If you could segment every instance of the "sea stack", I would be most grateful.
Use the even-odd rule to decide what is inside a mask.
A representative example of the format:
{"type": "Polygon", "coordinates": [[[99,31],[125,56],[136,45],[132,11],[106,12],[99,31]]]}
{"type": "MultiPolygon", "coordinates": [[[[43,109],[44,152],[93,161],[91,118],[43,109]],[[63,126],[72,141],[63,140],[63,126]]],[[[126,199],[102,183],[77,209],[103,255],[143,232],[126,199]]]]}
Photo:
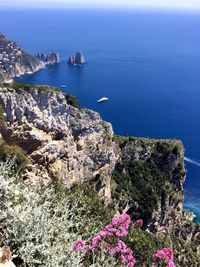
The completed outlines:
{"type": "Polygon", "coordinates": [[[49,62],[49,64],[56,64],[61,62],[59,55],[57,52],[52,51],[47,57],[47,62],[49,62]]]}
{"type": "Polygon", "coordinates": [[[69,64],[75,64],[75,56],[71,55],[73,56],[69,56],[68,61],[69,64]]]}
{"type": "Polygon", "coordinates": [[[69,64],[77,64],[81,65],[85,63],[85,58],[82,52],[78,52],[74,55],[69,56],[68,61],[69,64]]]}

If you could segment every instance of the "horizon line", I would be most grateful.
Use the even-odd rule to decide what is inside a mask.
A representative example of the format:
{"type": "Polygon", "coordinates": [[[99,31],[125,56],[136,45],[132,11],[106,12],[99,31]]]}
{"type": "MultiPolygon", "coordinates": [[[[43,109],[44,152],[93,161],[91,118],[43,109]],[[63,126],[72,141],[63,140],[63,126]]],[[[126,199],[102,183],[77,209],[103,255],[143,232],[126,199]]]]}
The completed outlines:
{"type": "Polygon", "coordinates": [[[32,4],[3,4],[0,3],[0,8],[9,9],[57,9],[55,10],[64,9],[96,9],[98,8],[106,10],[114,9],[112,10],[121,10],[119,9],[126,10],[137,10],[162,11],[182,11],[186,12],[186,11],[190,12],[192,11],[196,13],[200,11],[200,7],[179,7],[169,6],[139,5],[127,5],[119,4],[115,5],[111,4],[63,4],[59,3],[56,5],[53,3],[48,5],[44,5],[32,4]]]}

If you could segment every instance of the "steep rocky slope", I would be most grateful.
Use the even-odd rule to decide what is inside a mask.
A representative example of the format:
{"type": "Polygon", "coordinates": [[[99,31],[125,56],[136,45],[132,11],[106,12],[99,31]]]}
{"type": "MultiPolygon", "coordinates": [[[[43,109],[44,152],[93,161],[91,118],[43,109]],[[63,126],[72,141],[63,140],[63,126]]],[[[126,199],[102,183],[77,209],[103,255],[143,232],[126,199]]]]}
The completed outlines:
{"type": "Polygon", "coordinates": [[[69,188],[72,184],[90,180],[95,184],[95,188],[104,199],[114,205],[116,210],[127,212],[135,219],[140,218],[144,219],[144,229],[159,236],[168,236],[183,253],[179,253],[181,266],[199,266],[200,260],[200,228],[198,224],[193,224],[189,215],[183,208],[183,202],[184,198],[183,185],[185,179],[184,156],[184,149],[181,142],[174,140],[159,140],[123,137],[114,136],[111,124],[103,121],[99,114],[87,109],[78,109],[68,104],[68,97],[50,88],[42,87],[29,87],[25,90],[23,85],[16,87],[1,85],[0,90],[0,104],[2,108],[0,132],[8,145],[16,144],[25,150],[31,163],[24,177],[32,183],[36,182],[38,172],[48,179],[59,177],[69,188]]]}
{"type": "Polygon", "coordinates": [[[131,214],[132,213],[136,216],[142,217],[146,223],[146,228],[155,233],[169,232],[178,218],[182,217],[183,207],[183,183],[185,179],[184,156],[184,149],[182,143],[176,140],[158,140],[137,138],[115,137],[120,149],[120,159],[117,164],[113,176],[115,191],[114,189],[113,195],[118,201],[119,208],[120,208],[131,214]]]}
{"type": "Polygon", "coordinates": [[[46,176],[55,176],[59,174],[60,178],[68,185],[88,179],[96,175],[100,175],[109,181],[116,162],[115,146],[112,140],[113,134],[112,125],[103,121],[98,113],[87,109],[79,110],[67,104],[65,95],[53,90],[41,91],[33,88],[27,91],[22,89],[9,89],[2,87],[0,91],[0,104],[3,108],[5,116],[5,121],[2,133],[3,138],[10,144],[17,144],[28,152],[29,156],[33,163],[38,165],[40,169],[46,172],[46,176]]]}
{"type": "Polygon", "coordinates": [[[35,58],[23,51],[15,42],[10,40],[7,38],[2,34],[0,34],[0,82],[7,81],[8,81],[13,77],[19,76],[25,73],[32,72],[39,70],[39,69],[44,67],[44,63],[43,63],[39,61],[35,58]]]}

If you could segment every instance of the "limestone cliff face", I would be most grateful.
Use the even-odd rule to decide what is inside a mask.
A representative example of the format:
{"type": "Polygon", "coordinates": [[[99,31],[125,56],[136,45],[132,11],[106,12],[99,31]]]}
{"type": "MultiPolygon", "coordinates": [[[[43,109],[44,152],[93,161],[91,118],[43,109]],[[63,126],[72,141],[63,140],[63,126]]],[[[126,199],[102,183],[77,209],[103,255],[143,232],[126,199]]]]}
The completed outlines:
{"type": "Polygon", "coordinates": [[[50,176],[58,176],[68,185],[86,180],[98,174],[105,178],[105,190],[106,197],[110,198],[109,191],[106,187],[109,183],[110,178],[116,162],[115,146],[112,141],[113,133],[112,126],[108,123],[103,121],[98,113],[85,109],[80,110],[68,105],[63,94],[52,90],[45,91],[34,89],[27,90],[2,88],[0,91],[0,104],[3,108],[4,112],[5,122],[1,134],[8,144],[17,144],[28,152],[29,156],[33,163],[38,165],[38,168],[44,168],[50,176]]]}
{"type": "Polygon", "coordinates": [[[46,65],[42,62],[41,62],[34,57],[33,57],[22,50],[15,42],[10,40],[0,33],[0,83],[5,81],[6,82],[8,81],[12,78],[27,73],[31,73],[36,71],[44,67],[46,65]]]}

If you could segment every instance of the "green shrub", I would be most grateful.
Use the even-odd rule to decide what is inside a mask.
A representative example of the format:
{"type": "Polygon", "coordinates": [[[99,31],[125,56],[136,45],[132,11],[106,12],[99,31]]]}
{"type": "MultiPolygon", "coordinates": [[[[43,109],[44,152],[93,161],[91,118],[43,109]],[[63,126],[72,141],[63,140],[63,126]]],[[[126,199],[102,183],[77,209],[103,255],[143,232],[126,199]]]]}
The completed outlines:
{"type": "Polygon", "coordinates": [[[64,94],[66,99],[67,103],[72,106],[78,108],[80,104],[79,100],[74,96],[70,94],[64,94]]]}
{"type": "Polygon", "coordinates": [[[36,85],[20,83],[13,82],[15,83],[4,83],[0,85],[3,89],[3,87],[15,89],[16,90],[21,89],[31,91],[29,90],[37,89],[39,91],[49,91],[47,90],[51,91],[53,90],[54,91],[59,91],[61,90],[57,87],[55,87],[47,85],[36,85]]]}
{"type": "Polygon", "coordinates": [[[153,266],[151,264],[153,260],[152,256],[156,251],[161,249],[164,247],[171,247],[171,243],[169,238],[164,240],[163,238],[155,236],[142,230],[141,229],[136,227],[132,227],[129,231],[129,233],[125,240],[126,240],[127,245],[133,249],[135,258],[138,259],[137,263],[137,267],[149,267],[153,266]]]}
{"type": "Polygon", "coordinates": [[[74,241],[80,238],[88,239],[102,228],[112,216],[110,209],[104,206],[102,201],[98,197],[91,185],[86,184],[74,186],[72,189],[66,189],[60,182],[54,182],[46,186],[42,185],[32,186],[28,186],[16,176],[13,175],[12,166],[6,166],[9,164],[0,163],[0,207],[1,211],[0,216],[0,238],[4,243],[10,246],[14,254],[18,255],[18,262],[20,259],[20,266],[27,266],[31,267],[42,266],[73,266],[71,267],[80,266],[81,256],[75,255],[72,248],[74,241]]]}
{"type": "Polygon", "coordinates": [[[170,178],[163,172],[152,162],[139,160],[137,161],[132,161],[127,165],[122,163],[118,163],[113,173],[112,178],[116,182],[116,186],[113,196],[116,201],[123,202],[125,197],[127,204],[128,202],[132,203],[133,210],[131,214],[130,214],[133,218],[137,219],[141,218],[145,221],[149,219],[155,209],[158,200],[161,200],[161,197],[164,192],[164,184],[170,178]]]}
{"type": "Polygon", "coordinates": [[[4,142],[5,141],[0,141],[0,161],[1,161],[5,162],[11,158],[14,158],[15,160],[15,165],[16,169],[21,170],[21,172],[25,168],[29,161],[28,160],[26,152],[23,149],[16,145],[9,145],[4,142]]]}

